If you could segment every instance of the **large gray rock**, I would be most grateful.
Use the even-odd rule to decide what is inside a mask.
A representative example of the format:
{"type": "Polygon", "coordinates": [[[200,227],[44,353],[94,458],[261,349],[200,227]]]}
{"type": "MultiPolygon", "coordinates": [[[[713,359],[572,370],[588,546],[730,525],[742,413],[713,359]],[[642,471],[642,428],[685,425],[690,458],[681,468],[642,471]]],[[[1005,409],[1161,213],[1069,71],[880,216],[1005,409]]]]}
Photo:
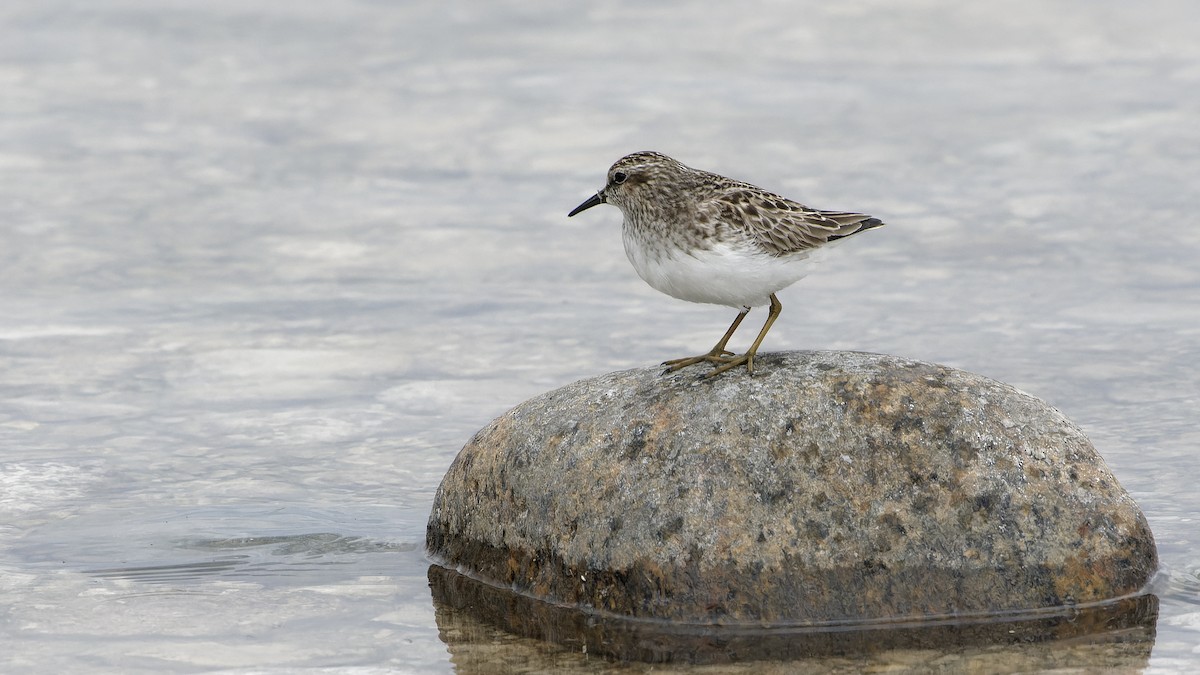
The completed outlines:
{"type": "Polygon", "coordinates": [[[954,615],[960,617],[1104,601],[1139,591],[1157,567],[1156,549],[1145,518],[1078,428],[1047,404],[1000,382],[944,367],[873,354],[834,352],[794,352],[761,356],[754,377],[739,370],[700,380],[701,367],[663,376],[660,368],[637,369],[584,380],[532,399],[490,423],[463,448],[439,487],[426,533],[429,551],[440,564],[536,598],[604,614],[690,623],[785,625],[954,615]]]}

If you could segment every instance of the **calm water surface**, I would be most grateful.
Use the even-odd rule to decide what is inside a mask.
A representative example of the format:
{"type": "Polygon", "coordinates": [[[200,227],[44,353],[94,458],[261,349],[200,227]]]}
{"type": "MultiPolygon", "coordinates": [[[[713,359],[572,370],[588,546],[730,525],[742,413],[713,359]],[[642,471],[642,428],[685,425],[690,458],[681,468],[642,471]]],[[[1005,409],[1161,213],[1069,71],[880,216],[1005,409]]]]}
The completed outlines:
{"type": "Polygon", "coordinates": [[[424,521],[441,475],[472,432],[525,398],[576,379],[707,349],[731,319],[728,309],[679,303],[642,285],[621,252],[618,211],[605,208],[568,221],[565,213],[601,185],[607,165],[626,152],[653,148],[824,208],[869,211],[890,224],[835,251],[817,274],[780,295],[786,308],[764,348],[857,349],[939,362],[1001,379],[1048,400],[1083,427],[1152,523],[1165,569],[1153,589],[1162,601],[1150,656],[1123,660],[1100,644],[892,651],[869,657],[790,663],[791,672],[865,669],[1027,671],[1084,664],[1163,673],[1200,671],[1200,233],[1196,176],[1200,160],[1200,5],[1190,1],[957,3],[953,2],[739,3],[737,9],[690,3],[341,3],[10,0],[0,8],[0,580],[0,668],[6,672],[170,672],[329,669],[355,672],[644,671],[434,615],[423,552],[424,521]]]}

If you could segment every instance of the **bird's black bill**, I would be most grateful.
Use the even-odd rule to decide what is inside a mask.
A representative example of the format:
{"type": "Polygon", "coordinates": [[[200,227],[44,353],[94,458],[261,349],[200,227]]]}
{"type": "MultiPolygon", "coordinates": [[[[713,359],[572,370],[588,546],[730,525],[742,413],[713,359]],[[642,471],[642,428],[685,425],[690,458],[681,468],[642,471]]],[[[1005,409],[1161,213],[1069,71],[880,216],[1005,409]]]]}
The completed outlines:
{"type": "Polygon", "coordinates": [[[585,210],[600,204],[604,203],[604,200],[599,193],[597,193],[572,210],[568,215],[569,218],[585,210]]]}

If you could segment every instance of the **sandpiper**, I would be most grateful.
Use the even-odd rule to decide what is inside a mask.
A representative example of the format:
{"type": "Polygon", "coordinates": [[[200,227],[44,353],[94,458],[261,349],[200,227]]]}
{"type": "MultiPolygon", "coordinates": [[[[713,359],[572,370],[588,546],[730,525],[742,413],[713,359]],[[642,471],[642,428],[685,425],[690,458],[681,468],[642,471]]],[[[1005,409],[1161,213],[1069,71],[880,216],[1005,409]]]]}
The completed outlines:
{"type": "Polygon", "coordinates": [[[611,204],[623,211],[623,248],[640,277],[656,290],[686,301],[734,306],[739,313],[717,344],[708,353],[664,362],[671,372],[703,361],[718,364],[709,377],[744,364],[752,374],[755,353],[783,307],[775,294],[805,276],[812,252],[854,234],[884,224],[878,219],[865,214],[814,209],[749,184],[689,167],[661,153],[645,151],[624,156],[609,168],[606,186],[570,212],[568,218],[599,204],[611,204]],[[725,349],[728,342],[752,307],[769,305],[768,318],[750,348],[739,356],[725,349]]]}

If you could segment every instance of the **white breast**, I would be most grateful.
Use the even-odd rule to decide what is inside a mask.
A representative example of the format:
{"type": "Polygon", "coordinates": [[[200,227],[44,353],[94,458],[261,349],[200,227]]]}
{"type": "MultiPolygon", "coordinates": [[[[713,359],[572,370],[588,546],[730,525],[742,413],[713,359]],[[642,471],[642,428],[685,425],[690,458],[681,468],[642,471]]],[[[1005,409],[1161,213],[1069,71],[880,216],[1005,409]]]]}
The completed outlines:
{"type": "Polygon", "coordinates": [[[627,255],[640,277],[658,291],[686,301],[723,305],[738,308],[768,305],[770,295],[794,283],[805,276],[812,261],[808,253],[795,254],[785,257],[774,257],[747,245],[718,244],[710,249],[687,252],[675,247],[654,249],[644,245],[625,228],[624,243],[627,255]]]}

